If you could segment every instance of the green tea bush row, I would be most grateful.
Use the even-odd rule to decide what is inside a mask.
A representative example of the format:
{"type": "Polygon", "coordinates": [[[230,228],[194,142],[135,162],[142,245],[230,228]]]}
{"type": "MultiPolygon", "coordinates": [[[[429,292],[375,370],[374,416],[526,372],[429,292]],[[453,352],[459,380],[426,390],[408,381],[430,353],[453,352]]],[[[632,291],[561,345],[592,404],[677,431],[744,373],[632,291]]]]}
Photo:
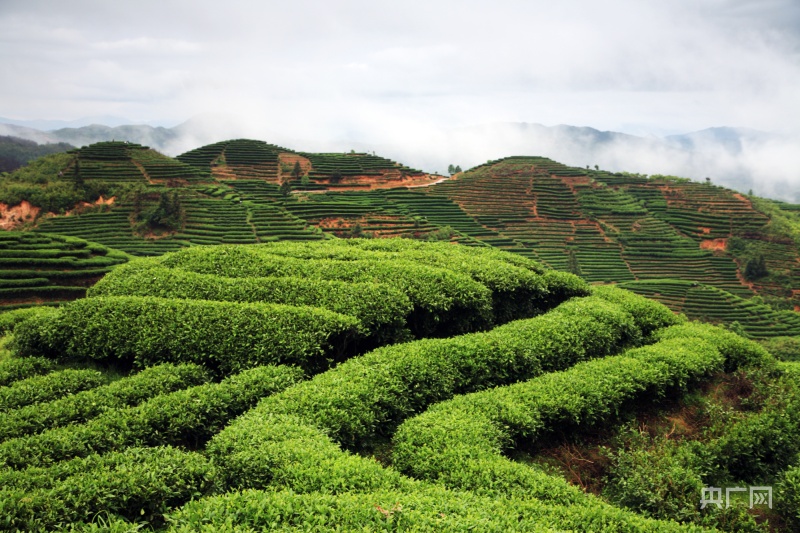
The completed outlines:
{"type": "Polygon", "coordinates": [[[208,375],[204,368],[193,364],[176,365],[167,363],[148,368],[136,374],[93,389],[66,396],[49,402],[25,407],[0,414],[0,441],[15,437],[19,437],[70,424],[86,422],[108,410],[134,406],[150,398],[207,382],[208,375]]]}
{"type": "Polygon", "coordinates": [[[100,513],[158,526],[162,523],[165,512],[198,496],[209,493],[213,489],[214,467],[200,454],[167,447],[152,448],[131,448],[122,452],[91,456],[58,464],[48,469],[30,469],[19,472],[27,477],[21,487],[5,484],[0,491],[0,529],[30,531],[60,529],[72,522],[91,521],[100,513]]]}
{"type": "Polygon", "coordinates": [[[0,335],[1,335],[13,332],[14,327],[19,323],[38,314],[53,314],[55,310],[49,307],[28,307],[0,313],[0,335]]]}
{"type": "Polygon", "coordinates": [[[299,369],[283,366],[262,366],[229,377],[219,383],[201,385],[155,397],[134,407],[110,410],[84,424],[56,428],[35,435],[7,440],[0,444],[0,466],[19,468],[31,466],[44,466],[67,459],[122,449],[133,446],[178,445],[196,448],[228,424],[230,420],[254,406],[260,399],[282,390],[300,380],[302,375],[299,369]]]}
{"type": "Polygon", "coordinates": [[[502,252],[493,254],[477,252],[459,245],[444,244],[386,245],[368,245],[370,240],[330,240],[322,244],[295,243],[283,242],[266,244],[262,248],[270,253],[294,258],[314,260],[327,259],[350,261],[355,260],[389,261],[402,260],[449,270],[466,275],[486,286],[491,291],[495,323],[503,323],[515,319],[529,317],[548,307],[547,300],[549,293],[546,281],[541,275],[545,271],[542,266],[528,259],[527,269],[507,259],[511,254],[502,252]]]}
{"type": "Polygon", "coordinates": [[[16,326],[14,342],[20,354],[38,354],[53,358],[127,362],[141,368],[164,362],[191,362],[203,365],[223,375],[266,364],[288,363],[300,365],[310,370],[326,367],[326,357],[341,357],[359,325],[357,319],[318,308],[285,306],[273,304],[221,302],[131,296],[89,298],[67,303],[53,316],[31,318],[16,326]]]}
{"type": "Polygon", "coordinates": [[[668,339],[653,345],[631,350],[622,355],[580,363],[568,370],[546,374],[522,383],[457,397],[429,408],[426,412],[405,422],[398,430],[393,441],[393,461],[397,468],[417,478],[437,481],[449,487],[470,490],[487,495],[512,494],[545,498],[551,489],[540,482],[541,475],[524,465],[507,460],[501,452],[520,443],[531,443],[557,428],[561,430],[590,426],[613,417],[633,402],[662,397],[670,390],[683,389],[687,384],[722,370],[725,358],[712,344],[699,338],[668,339]]]}
{"type": "Polygon", "coordinates": [[[317,493],[300,494],[290,491],[268,491],[248,490],[200,499],[189,503],[169,516],[170,532],[183,533],[192,531],[237,532],[270,530],[334,532],[339,531],[412,531],[453,532],[474,531],[503,533],[507,532],[582,531],[674,532],[679,531],[700,531],[700,529],[683,527],[674,522],[652,520],[599,503],[593,507],[573,507],[549,504],[529,499],[495,499],[464,492],[454,492],[441,487],[429,486],[413,492],[387,491],[333,495],[317,493]]]}
{"type": "MultiPolygon", "coordinates": [[[[297,416],[322,429],[336,441],[348,448],[366,448],[389,437],[402,421],[432,404],[464,393],[510,383],[556,369],[562,369],[584,359],[606,355],[641,340],[640,328],[624,307],[595,296],[570,301],[539,317],[514,322],[485,333],[477,333],[451,339],[425,340],[380,348],[368,354],[350,360],[337,367],[261,402],[258,407],[215,436],[207,449],[231,479],[268,479],[272,474],[272,465],[257,458],[272,454],[261,448],[270,446],[266,431],[272,434],[266,419],[280,414],[297,416]]],[[[681,320],[662,305],[631,294],[628,303],[662,309],[661,322],[665,325],[681,320]]]]}
{"type": "Polygon", "coordinates": [[[346,362],[263,403],[257,411],[303,414],[325,429],[340,443],[348,448],[368,445],[368,441],[388,437],[405,418],[453,395],[510,383],[557,368],[563,368],[586,358],[608,355],[639,335],[632,318],[618,307],[599,298],[586,298],[568,302],[542,316],[511,323],[487,332],[470,334],[448,339],[427,339],[384,347],[346,362]]]}
{"type": "Polygon", "coordinates": [[[349,282],[375,282],[388,285],[398,289],[409,297],[415,308],[407,320],[409,327],[416,337],[446,336],[488,327],[493,322],[491,291],[482,284],[463,274],[444,269],[431,267],[404,260],[383,261],[371,260],[338,261],[334,260],[306,260],[270,254],[256,246],[232,246],[193,247],[162,256],[162,264],[196,272],[237,278],[260,277],[300,277],[349,282]]]}
{"type": "Polygon", "coordinates": [[[55,362],[49,359],[42,357],[13,357],[0,361],[0,387],[4,387],[9,385],[16,381],[27,378],[48,373],[54,370],[56,366],[55,362]]]}
{"type": "Polygon", "coordinates": [[[750,367],[762,367],[769,368],[774,367],[775,361],[771,354],[761,345],[722,328],[696,322],[692,322],[664,329],[656,334],[657,338],[662,340],[686,337],[692,337],[704,339],[715,345],[725,356],[725,371],[729,372],[739,368],[750,367]]]}
{"type": "MultiPolygon", "coordinates": [[[[239,500],[236,492],[192,503],[171,517],[172,524],[211,523],[209,530],[214,530],[226,523],[240,524],[244,527],[260,527],[258,507],[268,515],[278,504],[267,496],[282,490],[316,499],[324,495],[337,495],[326,499],[334,508],[353,494],[390,491],[397,496],[389,509],[399,503],[404,506],[425,494],[435,491],[440,502],[461,502],[463,508],[484,509],[483,501],[505,501],[503,497],[483,499],[471,493],[450,491],[403,476],[391,467],[383,467],[376,460],[344,451],[323,431],[300,416],[268,413],[259,418],[251,418],[249,425],[235,424],[238,442],[214,440],[208,448],[217,466],[221,491],[271,488],[269,493],[245,490],[243,494],[252,494],[252,505],[239,500]]],[[[497,511],[501,514],[513,513],[519,501],[537,502],[538,513],[548,511],[543,521],[562,524],[570,529],[589,531],[617,529],[640,531],[656,530],[660,527],[675,529],[675,525],[645,520],[632,513],[614,508],[568,484],[563,479],[528,469],[535,475],[542,494],[541,500],[515,500],[497,511]]],[[[350,527],[344,516],[329,515],[330,527],[350,527]]],[[[486,516],[480,523],[479,530],[484,531],[491,523],[486,516]]],[[[327,512],[325,507],[314,506],[311,514],[327,512]]],[[[359,513],[348,505],[342,514],[359,513]]],[[[503,521],[498,529],[508,528],[503,521]]],[[[408,528],[414,530],[415,521],[408,528]]]]}
{"type": "Polygon", "coordinates": [[[201,274],[176,268],[170,269],[159,265],[156,261],[140,259],[119,267],[102,279],[89,290],[88,296],[152,296],[164,298],[195,299],[241,302],[261,302],[301,306],[313,306],[356,317],[361,322],[360,333],[367,336],[383,330],[392,330],[403,326],[412,306],[407,296],[392,287],[371,283],[351,283],[295,277],[251,278],[229,278],[208,274],[201,274]]]}
{"type": "Polygon", "coordinates": [[[67,369],[39,376],[35,376],[17,381],[5,387],[0,387],[0,412],[49,401],[67,395],[94,388],[104,384],[108,381],[101,372],[93,370],[85,370],[67,369]]]}

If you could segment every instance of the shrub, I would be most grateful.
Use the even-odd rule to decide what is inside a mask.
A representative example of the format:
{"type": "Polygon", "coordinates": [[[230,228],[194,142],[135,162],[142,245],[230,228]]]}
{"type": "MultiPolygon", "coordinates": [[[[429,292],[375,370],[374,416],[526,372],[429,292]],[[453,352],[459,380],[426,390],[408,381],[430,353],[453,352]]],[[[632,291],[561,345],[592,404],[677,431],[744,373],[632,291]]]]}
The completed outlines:
{"type": "Polygon", "coordinates": [[[0,440],[36,433],[52,428],[86,421],[112,409],[134,406],[150,398],[203,383],[209,378],[202,367],[190,364],[177,365],[169,364],[161,364],[144,370],[129,377],[120,379],[108,385],[66,396],[47,403],[36,404],[0,414],[0,440]]]}
{"type": "Polygon", "coordinates": [[[426,266],[403,260],[384,261],[368,260],[339,261],[335,260],[308,260],[268,254],[269,249],[259,246],[236,246],[194,247],[163,256],[162,263],[168,267],[176,267],[195,272],[239,278],[256,277],[295,277],[301,274],[307,278],[350,282],[375,282],[391,286],[406,294],[415,308],[408,318],[408,326],[417,337],[453,335],[487,327],[492,323],[491,294],[486,287],[465,275],[443,269],[426,266]]]}
{"type": "Polygon", "coordinates": [[[81,370],[67,369],[40,376],[36,376],[14,382],[10,385],[0,388],[0,412],[49,401],[62,396],[94,388],[104,384],[107,380],[100,372],[92,370],[81,370]]]}
{"type": "Polygon", "coordinates": [[[159,265],[156,261],[145,259],[123,265],[107,275],[89,290],[89,296],[151,296],[165,298],[198,299],[239,302],[261,302],[301,306],[313,306],[356,317],[361,322],[359,329],[363,335],[375,334],[384,329],[385,334],[401,327],[412,308],[410,300],[398,290],[384,285],[369,283],[349,283],[337,281],[308,279],[297,277],[229,278],[208,274],[200,274],[175,268],[170,269],[159,265]]]}
{"type": "Polygon", "coordinates": [[[711,325],[692,322],[663,329],[656,334],[657,338],[661,340],[689,337],[702,338],[712,343],[725,356],[725,371],[730,372],[740,368],[751,366],[758,367],[772,367],[775,363],[774,358],[761,346],[755,342],[744,338],[730,331],[711,325]]]}
{"type": "Polygon", "coordinates": [[[131,448],[122,452],[91,456],[58,464],[46,469],[29,469],[19,472],[25,477],[22,489],[5,483],[0,491],[0,525],[7,530],[52,530],[63,527],[65,523],[93,520],[98,513],[104,512],[134,521],[143,521],[157,526],[163,522],[163,515],[167,510],[200,495],[207,494],[213,489],[214,467],[200,454],[167,447],[154,448],[131,448]]]}
{"type": "MultiPolygon", "coordinates": [[[[722,368],[724,358],[711,344],[698,338],[666,340],[653,345],[628,351],[623,355],[580,363],[568,370],[546,374],[522,383],[457,397],[429,408],[426,412],[405,422],[398,430],[393,441],[393,459],[397,468],[417,478],[435,480],[448,486],[489,495],[510,494],[549,499],[555,491],[553,486],[542,482],[539,475],[530,468],[503,458],[500,452],[514,442],[531,442],[557,427],[563,431],[578,427],[588,427],[617,415],[625,406],[646,398],[661,397],[670,389],[679,389],[722,368]]],[[[569,492],[560,490],[560,498],[566,498],[569,492]]]]}
{"type": "Polygon", "coordinates": [[[796,530],[800,530],[800,466],[795,466],[788,469],[781,474],[779,482],[777,486],[777,508],[781,515],[786,521],[787,525],[796,530]]]}
{"type": "Polygon", "coordinates": [[[54,370],[56,365],[52,360],[41,357],[14,357],[0,361],[0,387],[4,387],[16,381],[38,375],[45,374],[54,370]]]}
{"type": "Polygon", "coordinates": [[[20,354],[38,354],[61,359],[93,359],[103,361],[120,361],[140,368],[164,362],[191,362],[203,365],[223,375],[264,364],[281,363],[297,364],[309,370],[318,369],[326,365],[326,357],[341,357],[358,324],[357,319],[321,309],[268,304],[219,302],[138,297],[98,297],[74,301],[62,307],[57,315],[44,318],[34,317],[17,326],[14,342],[20,354]]]}
{"type": "Polygon", "coordinates": [[[267,412],[300,414],[327,431],[337,441],[348,448],[369,447],[377,440],[385,439],[407,417],[438,401],[463,393],[509,383],[555,369],[565,367],[587,358],[608,355],[624,344],[640,338],[631,317],[616,306],[598,298],[588,298],[569,302],[542,316],[508,324],[484,333],[476,333],[449,339],[429,339],[380,348],[363,356],[349,360],[335,368],[261,403],[254,416],[267,412]]]}
{"type": "Polygon", "coordinates": [[[135,407],[110,410],[85,424],[55,428],[36,435],[8,440],[0,444],[0,466],[19,468],[30,466],[44,466],[67,459],[122,449],[133,446],[180,445],[196,448],[228,424],[230,420],[254,406],[258,400],[286,388],[300,379],[300,370],[283,366],[265,366],[251,369],[229,377],[219,383],[201,385],[155,397],[135,407]]]}

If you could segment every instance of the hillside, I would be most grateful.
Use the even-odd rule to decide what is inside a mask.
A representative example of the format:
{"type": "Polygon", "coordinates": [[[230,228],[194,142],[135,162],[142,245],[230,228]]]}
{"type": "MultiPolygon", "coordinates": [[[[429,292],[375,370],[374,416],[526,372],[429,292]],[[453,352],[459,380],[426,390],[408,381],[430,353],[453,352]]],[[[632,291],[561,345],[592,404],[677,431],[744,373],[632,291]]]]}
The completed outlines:
{"type": "Polygon", "coordinates": [[[766,531],[799,527],[800,371],[797,363],[777,363],[761,346],[722,328],[689,322],[658,303],[614,287],[593,287],[573,274],[553,271],[532,260],[496,249],[398,239],[350,239],[319,242],[193,247],[157,257],[136,259],[115,269],[80,299],[56,309],[21,310],[1,315],[0,326],[14,335],[0,359],[0,495],[5,529],[30,531],[66,528],[78,531],[350,531],[354,530],[457,531],[766,531]],[[726,506],[699,508],[703,487],[754,485],[774,487],[774,506],[748,506],[746,493],[726,506]]]}
{"type": "Polygon", "coordinates": [[[75,147],[67,143],[53,143],[40,145],[35,142],[17,137],[11,136],[0,136],[0,173],[13,171],[40,157],[55,153],[64,152],[74,148],[75,147]]]}
{"type": "Polygon", "coordinates": [[[752,336],[800,335],[800,327],[793,313],[800,287],[798,246],[800,207],[741,194],[715,185],[666,176],[644,176],[569,167],[541,157],[512,157],[489,162],[442,181],[379,156],[358,153],[318,154],[296,151],[259,141],[240,139],[205,146],[171,159],[133,143],[99,143],[64,155],[47,157],[5,179],[5,190],[14,192],[17,181],[36,191],[62,191],[67,202],[76,200],[76,179],[83,187],[81,198],[91,203],[112,194],[113,204],[86,208],[67,217],[38,215],[34,230],[80,237],[136,255],[157,255],[195,244],[235,244],[361,236],[451,240],[474,246],[493,246],[528,257],[556,269],[570,271],[593,283],[617,282],[693,317],[724,323],[736,321],[752,336]],[[692,297],[687,305],[685,282],[693,284],[692,297]],[[44,172],[54,182],[35,183],[44,172]],[[162,212],[164,204],[172,205],[172,217],[162,212]]]}

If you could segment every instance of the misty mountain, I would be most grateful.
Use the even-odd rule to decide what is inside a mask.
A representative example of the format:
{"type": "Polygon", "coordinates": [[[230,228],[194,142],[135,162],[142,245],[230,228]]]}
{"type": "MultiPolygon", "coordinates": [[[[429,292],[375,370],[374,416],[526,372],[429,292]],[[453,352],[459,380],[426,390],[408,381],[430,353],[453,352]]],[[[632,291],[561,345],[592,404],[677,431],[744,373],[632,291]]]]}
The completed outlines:
{"type": "Polygon", "coordinates": [[[325,151],[374,151],[404,164],[430,172],[444,172],[450,163],[466,168],[511,155],[539,155],[580,167],[597,165],[604,170],[680,176],[700,180],[708,177],[715,183],[744,192],[751,190],[760,195],[795,202],[800,202],[800,139],[743,128],[719,127],[667,137],[646,137],[569,125],[547,126],[535,123],[505,123],[485,124],[442,131],[424,132],[407,139],[374,143],[368,139],[332,140],[292,139],[276,132],[233,121],[220,116],[206,115],[191,119],[172,128],[135,125],[106,126],[97,124],[44,131],[18,125],[0,123],[0,135],[11,135],[43,143],[65,142],[80,146],[102,141],[125,140],[149,146],[167,155],[174,156],[205,144],[233,138],[254,138],[300,150],[325,151]]]}

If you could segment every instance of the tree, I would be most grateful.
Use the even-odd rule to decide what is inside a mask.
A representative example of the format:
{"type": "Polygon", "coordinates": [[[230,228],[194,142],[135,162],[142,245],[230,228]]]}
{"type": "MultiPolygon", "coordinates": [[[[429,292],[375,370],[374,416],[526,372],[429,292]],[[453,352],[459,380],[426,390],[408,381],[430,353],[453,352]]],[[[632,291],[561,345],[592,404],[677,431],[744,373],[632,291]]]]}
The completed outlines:
{"type": "Polygon", "coordinates": [[[706,185],[709,186],[711,185],[711,179],[710,177],[706,177],[705,180],[706,185]]]}
{"type": "Polygon", "coordinates": [[[456,165],[455,169],[455,173],[460,173],[462,172],[462,168],[458,165],[456,165]]]}
{"type": "Polygon", "coordinates": [[[279,188],[279,191],[281,195],[285,197],[289,196],[292,190],[292,186],[291,185],[290,180],[286,179],[281,184],[279,188]]]}
{"type": "Polygon", "coordinates": [[[451,175],[455,173],[455,166],[452,164],[451,163],[448,167],[448,173],[451,175]]]}
{"type": "Polygon", "coordinates": [[[759,255],[748,260],[745,266],[744,277],[748,280],[755,280],[765,276],[769,273],[766,265],[764,255],[759,255]]]}
{"type": "Polygon", "coordinates": [[[301,186],[306,187],[310,184],[310,178],[308,174],[304,174],[301,179],[301,186]]]}
{"type": "Polygon", "coordinates": [[[595,164],[594,167],[596,171],[599,171],[599,165],[595,164]]]}
{"type": "Polygon", "coordinates": [[[570,249],[568,253],[568,259],[567,270],[571,273],[580,276],[582,275],[581,269],[575,252],[573,249],[570,249]]]}
{"type": "Polygon", "coordinates": [[[340,170],[339,169],[335,169],[332,173],[329,182],[333,184],[339,183],[340,182],[342,178],[342,174],[340,170]]]}
{"type": "Polygon", "coordinates": [[[350,232],[350,236],[354,238],[358,238],[362,236],[363,233],[363,229],[360,223],[361,222],[357,222],[351,227],[350,232]]]}
{"type": "Polygon", "coordinates": [[[292,179],[296,180],[300,178],[302,171],[299,161],[296,161],[293,168],[291,175],[292,175],[292,179]]]}

